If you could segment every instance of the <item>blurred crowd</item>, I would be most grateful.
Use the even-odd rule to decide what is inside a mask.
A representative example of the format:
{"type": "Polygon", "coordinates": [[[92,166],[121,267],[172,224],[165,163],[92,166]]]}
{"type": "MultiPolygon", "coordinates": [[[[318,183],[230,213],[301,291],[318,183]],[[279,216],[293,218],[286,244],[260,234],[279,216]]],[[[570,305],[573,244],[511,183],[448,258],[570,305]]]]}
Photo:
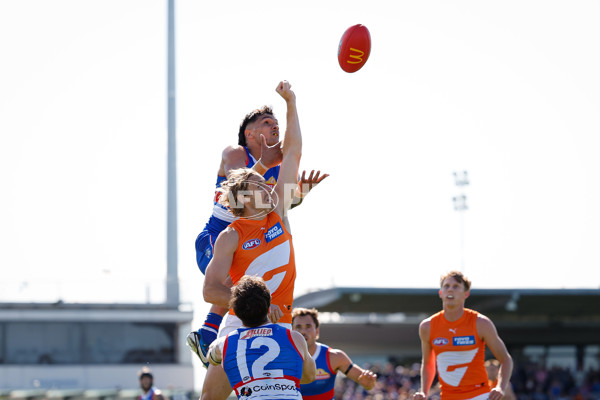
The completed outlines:
{"type": "MultiPolygon", "coordinates": [[[[600,370],[575,371],[559,367],[545,368],[535,364],[523,364],[515,363],[511,384],[518,400],[600,400],[600,370]]],[[[336,385],[336,400],[343,400],[408,400],[420,388],[420,364],[405,366],[389,362],[384,364],[365,365],[379,376],[374,389],[369,392],[364,391],[361,386],[343,376],[336,385]]],[[[439,400],[439,386],[434,384],[430,393],[430,399],[439,400]]]]}

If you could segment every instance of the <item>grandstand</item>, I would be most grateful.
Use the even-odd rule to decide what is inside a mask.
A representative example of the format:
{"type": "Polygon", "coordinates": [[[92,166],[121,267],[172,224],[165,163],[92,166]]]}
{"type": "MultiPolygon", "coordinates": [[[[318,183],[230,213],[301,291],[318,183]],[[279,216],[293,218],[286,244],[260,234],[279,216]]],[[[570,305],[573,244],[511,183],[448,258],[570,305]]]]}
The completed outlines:
{"type": "MultiPolygon", "coordinates": [[[[165,304],[71,304],[59,302],[50,304],[40,303],[4,303],[0,305],[0,387],[10,398],[32,398],[40,396],[38,391],[75,389],[79,390],[137,388],[137,371],[144,365],[148,365],[155,372],[157,384],[164,388],[192,390],[193,386],[193,371],[190,352],[185,345],[185,337],[191,328],[192,311],[182,311],[178,307],[165,304]],[[28,391],[11,393],[16,389],[28,391]]],[[[54,392],[44,396],[67,397],[76,397],[74,392],[54,392]]],[[[111,397],[111,392],[88,392],[89,397],[111,397]]],[[[124,398],[132,393],[123,393],[124,398]]]]}

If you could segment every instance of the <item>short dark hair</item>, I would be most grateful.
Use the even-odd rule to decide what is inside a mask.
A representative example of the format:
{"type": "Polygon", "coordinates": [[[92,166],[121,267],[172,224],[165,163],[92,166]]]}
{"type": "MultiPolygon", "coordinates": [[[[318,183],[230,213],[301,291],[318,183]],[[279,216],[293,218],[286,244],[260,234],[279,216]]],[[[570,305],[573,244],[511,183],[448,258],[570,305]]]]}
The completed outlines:
{"type": "Polygon", "coordinates": [[[245,327],[256,327],[261,325],[266,322],[271,302],[271,294],[263,279],[257,276],[251,276],[245,275],[240,279],[236,285],[232,287],[232,298],[230,301],[230,306],[233,310],[235,314],[242,322],[245,327]]]}
{"type": "Polygon", "coordinates": [[[293,324],[293,320],[297,317],[306,316],[311,316],[315,324],[315,328],[319,328],[318,311],[314,308],[310,309],[297,307],[299,308],[295,308],[292,312],[292,322],[293,324]]]}
{"type": "Polygon", "coordinates": [[[455,279],[456,281],[463,284],[465,291],[469,291],[471,286],[471,282],[462,272],[454,270],[447,273],[441,276],[440,281],[440,288],[443,284],[444,280],[451,277],[455,279]]]}
{"type": "Polygon", "coordinates": [[[261,116],[266,114],[274,116],[273,110],[270,106],[264,105],[263,107],[254,110],[246,115],[240,125],[238,136],[238,145],[243,146],[247,145],[246,141],[245,132],[246,129],[249,124],[255,121],[261,116]]]}

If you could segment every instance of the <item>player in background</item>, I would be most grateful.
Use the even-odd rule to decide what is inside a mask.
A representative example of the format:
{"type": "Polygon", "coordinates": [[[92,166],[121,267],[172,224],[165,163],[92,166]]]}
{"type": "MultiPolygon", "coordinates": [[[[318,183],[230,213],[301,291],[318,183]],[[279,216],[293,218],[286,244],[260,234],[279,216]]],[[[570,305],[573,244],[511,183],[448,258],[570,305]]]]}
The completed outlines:
{"type": "Polygon", "coordinates": [[[138,398],[138,400],[165,400],[164,396],[160,390],[153,386],[153,376],[149,368],[143,367],[138,373],[139,380],[140,384],[140,388],[142,389],[142,394],[138,398]]]}
{"type": "MultiPolygon", "coordinates": [[[[296,105],[296,97],[288,82],[284,81],[278,85],[277,91],[287,103],[287,125],[282,147],[282,159],[278,182],[272,190],[267,186],[264,177],[252,169],[244,168],[231,171],[227,181],[222,184],[220,200],[235,216],[240,217],[219,234],[214,247],[214,255],[207,268],[203,291],[205,301],[225,308],[229,306],[231,298],[230,286],[235,285],[245,275],[254,275],[262,277],[270,290],[272,299],[268,318],[273,323],[278,322],[291,330],[291,312],[293,305],[293,294],[296,272],[294,252],[288,219],[286,214],[291,205],[297,185],[298,170],[302,151],[302,139],[296,105]]],[[[231,391],[227,377],[222,369],[209,365],[202,390],[202,400],[225,400],[231,391]]],[[[242,326],[242,323],[231,308],[219,331],[219,337],[225,336],[230,332],[242,326]]]]}
{"type": "Polygon", "coordinates": [[[464,307],[465,301],[469,295],[471,283],[461,272],[451,271],[441,277],[439,295],[442,300],[443,310],[420,322],[419,333],[422,348],[421,389],[414,395],[414,400],[423,400],[427,398],[437,369],[438,378],[441,386],[441,400],[500,400],[506,392],[512,372],[513,362],[492,321],[482,314],[464,307]],[[489,385],[487,374],[484,364],[486,344],[501,364],[497,384],[492,389],[489,385]]]}
{"type": "Polygon", "coordinates": [[[347,354],[341,350],[337,349],[333,349],[316,341],[319,337],[319,328],[318,311],[315,309],[295,308],[292,313],[292,325],[293,329],[301,334],[306,340],[308,347],[308,351],[316,363],[317,372],[315,381],[311,383],[301,385],[302,398],[305,400],[333,400],[336,376],[338,371],[343,373],[349,378],[362,386],[367,390],[371,390],[375,386],[377,375],[369,370],[365,370],[354,364],[347,354]]]}
{"type": "MultiPolygon", "coordinates": [[[[267,185],[273,187],[277,183],[282,155],[279,137],[279,124],[270,107],[264,106],[247,114],[240,125],[238,136],[238,146],[229,146],[223,150],[216,183],[217,189],[214,200],[213,212],[203,230],[198,236],[195,243],[197,264],[201,272],[205,274],[206,268],[213,256],[214,246],[215,241],[221,231],[234,221],[235,216],[228,212],[227,208],[218,202],[220,194],[219,188],[226,179],[231,170],[244,167],[250,168],[264,176],[267,185]]],[[[206,353],[209,345],[216,338],[218,330],[227,309],[217,305],[212,305],[203,325],[199,330],[190,332],[187,338],[187,344],[203,363],[207,367],[206,353]]],[[[328,176],[328,174],[320,175],[320,171],[312,171],[307,178],[305,170],[301,177],[295,195],[292,207],[299,205],[306,194],[315,186],[328,176]]]]}
{"type": "MultiPolygon", "coordinates": [[[[489,359],[485,362],[485,366],[488,376],[488,382],[491,387],[496,387],[498,380],[498,375],[500,368],[500,362],[495,359],[489,359]]],[[[510,383],[509,383],[504,393],[502,400],[515,400],[517,399],[515,394],[510,383]]]]}
{"type": "Polygon", "coordinates": [[[231,307],[242,322],[243,326],[216,341],[209,347],[209,362],[217,368],[221,364],[231,385],[234,389],[238,398],[251,399],[257,398],[267,400],[292,399],[301,400],[300,384],[314,381],[316,369],[314,361],[309,354],[306,342],[300,334],[277,324],[270,323],[268,315],[270,307],[271,297],[270,292],[262,278],[254,276],[244,276],[232,289],[231,307]]]}

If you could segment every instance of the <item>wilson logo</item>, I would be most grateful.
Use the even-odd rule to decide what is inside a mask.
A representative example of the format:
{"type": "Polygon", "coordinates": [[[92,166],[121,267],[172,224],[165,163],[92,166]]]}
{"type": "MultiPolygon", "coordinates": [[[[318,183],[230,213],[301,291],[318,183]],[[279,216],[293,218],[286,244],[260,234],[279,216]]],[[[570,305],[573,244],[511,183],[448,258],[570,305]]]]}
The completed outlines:
{"type": "Polygon", "coordinates": [[[433,340],[433,345],[438,346],[443,346],[449,343],[448,339],[441,337],[440,337],[433,340]]]}
{"type": "Polygon", "coordinates": [[[250,239],[243,244],[242,248],[245,250],[247,250],[255,248],[261,244],[261,240],[259,239],[250,239]]]}
{"type": "Polygon", "coordinates": [[[357,61],[355,61],[347,60],[347,63],[353,64],[357,64],[362,62],[363,61],[362,57],[364,56],[364,52],[360,50],[354,48],[350,48],[350,51],[357,53],[355,54],[349,54],[349,57],[355,60],[357,61]]]}

